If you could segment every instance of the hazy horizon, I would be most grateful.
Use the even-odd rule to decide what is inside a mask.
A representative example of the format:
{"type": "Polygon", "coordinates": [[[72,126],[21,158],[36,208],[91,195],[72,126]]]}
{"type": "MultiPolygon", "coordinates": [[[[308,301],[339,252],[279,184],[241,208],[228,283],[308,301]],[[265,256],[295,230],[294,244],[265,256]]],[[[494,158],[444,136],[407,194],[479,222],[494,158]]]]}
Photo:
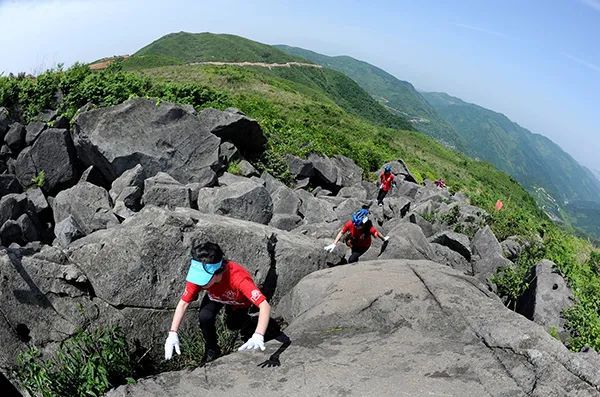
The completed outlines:
{"type": "Polygon", "coordinates": [[[157,1],[81,0],[0,0],[0,40],[4,53],[0,60],[0,73],[38,73],[59,63],[89,62],[106,56],[130,54],[165,34],[180,31],[226,33],[235,34],[268,44],[284,44],[303,48],[330,56],[345,55],[370,63],[411,84],[421,91],[444,92],[463,100],[503,114],[530,131],[550,138],[580,163],[597,173],[600,169],[597,105],[600,101],[600,51],[594,38],[600,37],[600,0],[559,0],[550,4],[540,0],[524,3],[516,0],[483,2],[464,0],[448,4],[431,1],[414,3],[407,0],[370,2],[309,1],[301,3],[285,1],[260,1],[252,3],[230,0],[211,7],[207,2],[175,1],[167,3],[157,1]]]}

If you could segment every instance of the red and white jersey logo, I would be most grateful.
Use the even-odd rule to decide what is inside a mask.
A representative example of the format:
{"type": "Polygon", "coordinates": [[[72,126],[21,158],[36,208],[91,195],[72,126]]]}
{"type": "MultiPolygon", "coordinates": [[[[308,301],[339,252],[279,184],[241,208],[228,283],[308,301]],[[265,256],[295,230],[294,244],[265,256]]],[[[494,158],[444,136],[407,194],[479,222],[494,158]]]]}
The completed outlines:
{"type": "Polygon", "coordinates": [[[251,293],[251,298],[252,302],[256,302],[262,295],[262,294],[259,289],[254,289],[251,293]]]}

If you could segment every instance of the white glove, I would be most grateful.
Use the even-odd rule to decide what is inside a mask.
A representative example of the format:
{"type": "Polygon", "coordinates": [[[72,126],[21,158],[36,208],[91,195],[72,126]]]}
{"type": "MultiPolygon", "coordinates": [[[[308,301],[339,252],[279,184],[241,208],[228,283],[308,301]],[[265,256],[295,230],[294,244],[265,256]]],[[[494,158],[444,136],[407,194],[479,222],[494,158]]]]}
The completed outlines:
{"type": "Polygon", "coordinates": [[[335,249],[336,245],[337,244],[333,243],[329,245],[325,247],[324,246],[324,250],[325,250],[331,253],[335,249]]]}
{"type": "Polygon", "coordinates": [[[179,356],[181,354],[180,349],[179,340],[177,332],[170,331],[167,339],[165,343],[165,359],[169,361],[172,357],[173,351],[173,347],[179,356]]]}
{"type": "Polygon", "coordinates": [[[259,349],[262,351],[266,350],[265,349],[264,342],[264,336],[257,333],[254,333],[250,339],[237,350],[240,351],[251,350],[255,350],[259,349]]]}
{"type": "Polygon", "coordinates": [[[387,242],[389,240],[389,236],[385,236],[387,237],[384,237],[383,241],[384,239],[384,242],[387,242]]]}

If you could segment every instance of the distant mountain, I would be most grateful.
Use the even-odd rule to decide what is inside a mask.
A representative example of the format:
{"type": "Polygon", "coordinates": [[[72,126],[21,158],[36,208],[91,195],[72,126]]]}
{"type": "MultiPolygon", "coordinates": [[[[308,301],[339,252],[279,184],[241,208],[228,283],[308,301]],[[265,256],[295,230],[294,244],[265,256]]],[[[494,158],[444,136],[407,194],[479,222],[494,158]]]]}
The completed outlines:
{"type": "MultiPolygon", "coordinates": [[[[565,205],[574,202],[600,202],[600,183],[589,170],[582,166],[556,144],[546,137],[533,133],[507,118],[505,115],[468,103],[444,93],[422,93],[435,110],[465,139],[467,155],[488,161],[512,176],[532,192],[541,187],[555,199],[558,200],[558,204],[572,212],[581,206],[565,205]]],[[[576,215],[577,220],[582,218],[576,215]]]]}
{"type": "Polygon", "coordinates": [[[427,101],[409,82],[400,80],[381,69],[366,62],[358,60],[348,56],[328,56],[304,49],[285,45],[274,45],[279,49],[292,56],[300,57],[329,68],[339,71],[354,80],[367,92],[390,110],[407,118],[419,130],[424,132],[449,146],[462,150],[463,146],[462,138],[447,122],[442,119],[427,101]]]}
{"type": "Polygon", "coordinates": [[[170,59],[180,63],[204,62],[209,61],[234,62],[252,62],[281,63],[297,61],[306,62],[305,60],[295,56],[289,55],[279,49],[238,36],[226,34],[178,32],[166,35],[135,52],[134,57],[140,57],[170,59]]]}

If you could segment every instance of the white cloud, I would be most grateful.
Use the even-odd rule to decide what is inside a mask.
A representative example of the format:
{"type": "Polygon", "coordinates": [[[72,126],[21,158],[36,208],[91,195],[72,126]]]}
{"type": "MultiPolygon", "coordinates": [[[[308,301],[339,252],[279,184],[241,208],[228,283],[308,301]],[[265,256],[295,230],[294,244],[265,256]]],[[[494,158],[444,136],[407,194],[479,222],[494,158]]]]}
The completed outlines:
{"type": "Polygon", "coordinates": [[[561,52],[561,55],[571,60],[576,63],[586,67],[594,71],[599,72],[600,72],[600,66],[593,63],[580,58],[570,54],[569,53],[561,52]]]}
{"type": "Polygon", "coordinates": [[[470,25],[464,24],[455,23],[454,26],[473,31],[504,38],[509,38],[511,37],[501,32],[496,31],[478,27],[470,25]]]}

